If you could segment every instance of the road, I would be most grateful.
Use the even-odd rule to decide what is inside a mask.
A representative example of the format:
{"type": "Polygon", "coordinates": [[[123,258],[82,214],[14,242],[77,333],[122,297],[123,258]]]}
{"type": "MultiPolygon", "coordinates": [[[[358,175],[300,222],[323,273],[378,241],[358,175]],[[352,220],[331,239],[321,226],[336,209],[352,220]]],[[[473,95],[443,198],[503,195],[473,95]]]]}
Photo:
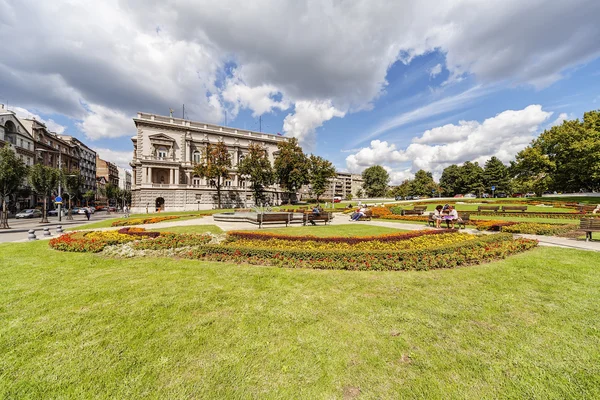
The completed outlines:
{"type": "Polygon", "coordinates": [[[121,217],[123,213],[115,213],[97,212],[92,214],[89,222],[85,215],[73,215],[73,220],[68,220],[64,216],[60,223],[57,216],[52,217],[48,217],[49,223],[40,224],[40,218],[28,219],[20,219],[10,218],[8,221],[10,229],[0,229],[0,243],[5,242],[11,242],[26,239],[28,230],[34,229],[38,238],[42,236],[43,232],[43,228],[50,228],[54,236],[56,227],[60,225],[64,229],[111,218],[121,217]]]}

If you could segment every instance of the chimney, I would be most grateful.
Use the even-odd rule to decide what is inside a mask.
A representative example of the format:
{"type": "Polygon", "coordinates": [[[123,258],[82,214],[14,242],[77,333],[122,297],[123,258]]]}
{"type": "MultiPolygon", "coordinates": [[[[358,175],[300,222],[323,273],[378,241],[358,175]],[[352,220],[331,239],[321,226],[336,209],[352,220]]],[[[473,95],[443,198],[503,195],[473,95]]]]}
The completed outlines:
{"type": "Polygon", "coordinates": [[[0,110],[4,110],[5,105],[4,104],[0,104],[0,110]]]}

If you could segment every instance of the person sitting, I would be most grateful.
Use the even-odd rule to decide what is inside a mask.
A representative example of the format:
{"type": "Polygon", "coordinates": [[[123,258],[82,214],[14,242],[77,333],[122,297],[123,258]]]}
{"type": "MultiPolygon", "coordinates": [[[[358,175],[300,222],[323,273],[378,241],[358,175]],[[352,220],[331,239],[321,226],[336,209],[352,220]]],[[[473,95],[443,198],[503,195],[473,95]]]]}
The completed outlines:
{"type": "MultiPolygon", "coordinates": [[[[312,210],[312,212],[313,218],[316,217],[320,216],[321,212],[321,210],[317,204],[312,210]]],[[[316,224],[312,218],[310,221],[312,225],[316,225],[316,224]]]]}
{"type": "Polygon", "coordinates": [[[440,225],[443,217],[442,214],[443,207],[442,205],[438,205],[435,209],[432,217],[435,222],[436,226],[436,228],[440,228],[441,227],[440,225]]]}
{"type": "Polygon", "coordinates": [[[454,224],[455,222],[459,222],[460,218],[459,218],[457,210],[451,206],[449,206],[448,209],[448,215],[447,222],[450,228],[454,230],[454,224]]]}
{"type": "Polygon", "coordinates": [[[592,214],[595,214],[600,213],[600,204],[598,204],[594,210],[593,209],[592,214]]]}
{"type": "Polygon", "coordinates": [[[362,207],[357,210],[357,211],[352,217],[351,219],[354,221],[358,221],[361,217],[365,216],[366,214],[367,209],[364,207],[362,207]]]}

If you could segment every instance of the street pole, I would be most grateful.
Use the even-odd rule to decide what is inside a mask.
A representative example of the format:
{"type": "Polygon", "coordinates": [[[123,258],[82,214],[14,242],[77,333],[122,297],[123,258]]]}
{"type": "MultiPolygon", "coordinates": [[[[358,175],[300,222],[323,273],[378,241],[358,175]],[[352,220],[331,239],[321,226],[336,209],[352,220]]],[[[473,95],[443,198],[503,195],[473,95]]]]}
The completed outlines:
{"type": "MultiPolygon", "coordinates": [[[[60,150],[58,152],[58,162],[59,172],[58,193],[58,197],[62,199],[61,193],[62,191],[62,184],[61,186],[62,178],[62,158],[61,156],[62,154],[60,150]]],[[[61,211],[62,201],[58,203],[58,219],[60,223],[62,219],[61,211]]]]}

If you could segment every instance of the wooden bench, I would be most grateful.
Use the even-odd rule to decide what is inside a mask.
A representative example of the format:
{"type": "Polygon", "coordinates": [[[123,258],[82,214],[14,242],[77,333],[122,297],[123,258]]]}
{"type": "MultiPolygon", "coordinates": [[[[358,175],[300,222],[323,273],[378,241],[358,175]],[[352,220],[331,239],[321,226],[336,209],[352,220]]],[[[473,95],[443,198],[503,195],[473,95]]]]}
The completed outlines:
{"type": "Polygon", "coordinates": [[[278,212],[280,213],[261,213],[257,214],[257,221],[259,225],[259,229],[264,224],[286,223],[286,228],[291,221],[293,213],[284,213],[278,212]]]}
{"type": "Polygon", "coordinates": [[[498,211],[500,207],[498,206],[478,206],[478,212],[485,211],[492,211],[496,212],[498,211]]]}
{"type": "Polygon", "coordinates": [[[324,222],[325,225],[333,219],[333,214],[330,212],[322,212],[318,215],[314,214],[311,212],[309,213],[304,213],[303,216],[303,225],[306,225],[308,221],[309,222],[313,223],[320,222],[324,222]]]}
{"type": "MultiPolygon", "coordinates": [[[[464,230],[466,228],[466,224],[470,222],[470,213],[458,213],[459,219],[458,221],[455,221],[455,225],[460,229],[461,225],[464,230]]],[[[433,218],[433,214],[430,214],[429,217],[428,221],[428,225],[432,227],[435,227],[435,221],[433,218]]],[[[449,228],[450,226],[450,221],[446,220],[442,220],[442,222],[446,222],[447,227],[449,228]]]]}
{"type": "Polygon", "coordinates": [[[578,205],[578,211],[580,212],[591,213],[595,210],[596,206],[594,205],[578,205]]]}
{"type": "Polygon", "coordinates": [[[359,220],[359,221],[363,220],[366,221],[370,221],[372,218],[372,211],[371,209],[367,209],[365,212],[365,215],[360,217],[359,220]]]}
{"type": "Polygon", "coordinates": [[[527,211],[528,206],[503,206],[502,208],[502,212],[508,212],[519,211],[523,212],[527,211]]]}
{"type": "Polygon", "coordinates": [[[412,210],[402,210],[402,214],[400,215],[423,215],[427,208],[427,206],[414,206],[412,210]]]}
{"type": "Polygon", "coordinates": [[[580,226],[579,231],[582,231],[586,233],[586,242],[592,239],[592,232],[600,232],[600,219],[596,218],[586,218],[580,220],[580,226]]]}

